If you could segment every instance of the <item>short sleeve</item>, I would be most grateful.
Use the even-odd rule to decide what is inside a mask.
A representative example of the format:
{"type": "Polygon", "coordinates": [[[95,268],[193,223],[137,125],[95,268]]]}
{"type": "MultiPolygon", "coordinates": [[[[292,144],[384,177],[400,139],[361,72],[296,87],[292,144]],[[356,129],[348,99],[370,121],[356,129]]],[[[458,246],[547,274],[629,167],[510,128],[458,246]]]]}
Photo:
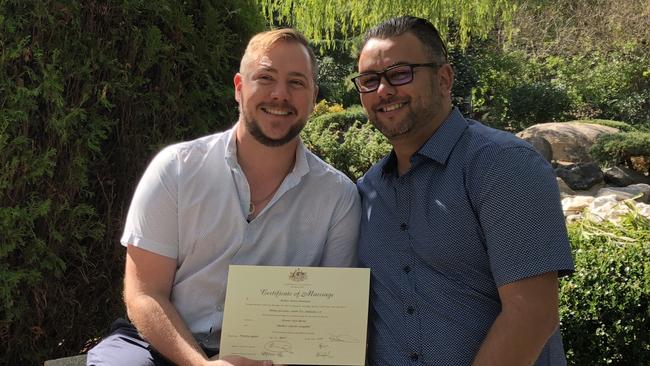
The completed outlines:
{"type": "Polygon", "coordinates": [[[475,176],[473,192],[479,192],[474,198],[477,213],[485,239],[491,270],[498,287],[515,281],[553,271],[558,271],[561,275],[569,273],[573,270],[571,251],[559,196],[559,191],[552,167],[537,152],[524,146],[512,146],[482,154],[474,168],[475,176]]]}
{"type": "Polygon", "coordinates": [[[128,213],[124,231],[120,243],[125,246],[132,245],[167,257],[178,258],[178,206],[177,202],[178,192],[178,156],[173,146],[166,148],[156,155],[147,168],[138,185],[134,194],[128,213]]]}
{"type": "Polygon", "coordinates": [[[322,259],[321,260],[321,266],[342,267],[352,267],[357,265],[357,246],[359,230],[361,208],[359,195],[355,184],[345,178],[344,184],[342,184],[342,193],[339,198],[333,214],[330,227],[328,231],[327,238],[322,259]]]}

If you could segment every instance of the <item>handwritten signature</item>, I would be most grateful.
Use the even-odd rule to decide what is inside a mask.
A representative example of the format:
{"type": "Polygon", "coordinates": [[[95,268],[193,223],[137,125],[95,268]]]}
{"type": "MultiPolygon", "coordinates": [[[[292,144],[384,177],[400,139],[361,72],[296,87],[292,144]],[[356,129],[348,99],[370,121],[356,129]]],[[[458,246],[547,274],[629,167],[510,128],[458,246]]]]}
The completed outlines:
{"type": "Polygon", "coordinates": [[[331,358],[330,351],[318,351],[315,356],[317,357],[326,358],[331,358]]]}
{"type": "Polygon", "coordinates": [[[330,342],[354,343],[359,343],[359,340],[351,335],[341,334],[335,335],[337,334],[330,334],[329,338],[328,338],[330,342]]]}
{"type": "Polygon", "coordinates": [[[292,346],[289,342],[285,341],[269,341],[264,346],[265,352],[262,354],[269,355],[276,355],[282,357],[284,353],[292,353],[292,346]]]}

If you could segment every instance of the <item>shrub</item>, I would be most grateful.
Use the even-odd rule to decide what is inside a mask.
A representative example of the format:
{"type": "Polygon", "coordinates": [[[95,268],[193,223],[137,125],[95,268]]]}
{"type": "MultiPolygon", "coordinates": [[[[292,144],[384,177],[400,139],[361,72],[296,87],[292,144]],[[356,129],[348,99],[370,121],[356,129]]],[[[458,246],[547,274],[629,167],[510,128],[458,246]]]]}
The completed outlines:
{"type": "Polygon", "coordinates": [[[325,114],[310,120],[307,124],[301,135],[306,146],[324,160],[343,172],[354,181],[361,177],[373,164],[390,151],[390,144],[367,120],[361,106],[354,106],[344,111],[325,114]]]}
{"type": "MultiPolygon", "coordinates": [[[[650,132],[623,132],[621,133],[600,135],[590,150],[590,155],[596,160],[604,164],[611,165],[624,165],[632,169],[638,169],[631,159],[634,157],[644,157],[650,160],[650,132]]],[[[647,165],[644,170],[638,172],[643,173],[648,173],[647,165]]]]}
{"type": "Polygon", "coordinates": [[[472,117],[478,119],[495,128],[510,130],[514,129],[509,123],[507,116],[509,102],[508,97],[511,89],[516,85],[517,81],[525,78],[525,73],[529,65],[524,55],[516,52],[504,53],[487,46],[484,51],[478,50],[479,54],[475,58],[474,69],[479,78],[472,89],[472,117]]]}
{"type": "Polygon", "coordinates": [[[650,268],[650,220],[632,211],[618,224],[607,222],[597,224],[584,220],[568,225],[577,270],[573,275],[561,281],[560,310],[564,343],[569,365],[596,365],[645,366],[650,358],[650,268]]]}
{"type": "Polygon", "coordinates": [[[330,103],[325,98],[316,104],[312,113],[310,117],[311,120],[322,115],[329,113],[341,112],[345,110],[343,106],[337,103],[330,103]]]}
{"type": "Polygon", "coordinates": [[[236,119],[236,111],[232,89],[232,75],[236,70],[248,36],[263,26],[255,5],[247,0],[208,0],[179,2],[170,0],[82,1],[0,1],[0,208],[0,365],[36,365],[47,359],[81,352],[87,343],[104,334],[115,317],[123,314],[121,299],[123,251],[118,241],[126,210],[136,183],[146,164],[158,147],[170,141],[194,137],[226,126],[236,119]]]}
{"type": "Polygon", "coordinates": [[[572,103],[566,91],[558,87],[547,81],[542,82],[528,83],[515,86],[509,90],[508,99],[508,111],[506,115],[506,119],[512,122],[509,124],[516,130],[522,130],[534,124],[559,120],[563,119],[571,109],[572,103]]]}
{"type": "Polygon", "coordinates": [[[332,56],[319,56],[319,74],[318,78],[319,90],[319,96],[329,101],[337,103],[346,106],[358,103],[359,99],[358,93],[352,83],[351,78],[356,71],[356,63],[354,59],[347,54],[339,51],[329,50],[332,56]]]}
{"type": "Polygon", "coordinates": [[[312,115],[306,128],[311,129],[323,130],[332,128],[344,131],[351,127],[356,121],[365,122],[367,119],[362,107],[358,105],[352,106],[346,109],[341,109],[339,104],[334,104],[327,107],[327,113],[317,114],[312,115]]]}
{"type": "Polygon", "coordinates": [[[586,120],[568,121],[571,122],[576,122],[580,123],[595,124],[615,128],[622,132],[628,132],[637,131],[637,128],[627,123],[619,121],[612,120],[594,119],[590,119],[586,120]]]}
{"type": "Polygon", "coordinates": [[[650,122],[650,72],[647,67],[650,62],[648,54],[641,49],[612,52],[609,54],[594,54],[578,55],[570,58],[560,57],[549,57],[546,63],[556,82],[565,86],[571,95],[576,97],[574,115],[579,118],[597,118],[619,120],[634,125],[650,122]],[[582,110],[588,113],[581,114],[582,110]]]}

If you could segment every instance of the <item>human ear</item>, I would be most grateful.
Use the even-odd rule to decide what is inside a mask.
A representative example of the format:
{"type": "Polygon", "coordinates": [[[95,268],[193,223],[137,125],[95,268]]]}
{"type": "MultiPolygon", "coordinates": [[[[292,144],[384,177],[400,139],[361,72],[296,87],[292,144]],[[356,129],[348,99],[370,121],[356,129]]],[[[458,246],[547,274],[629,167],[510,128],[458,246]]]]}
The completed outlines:
{"type": "Polygon", "coordinates": [[[242,76],[240,73],[236,73],[233,80],[234,84],[235,92],[235,98],[237,102],[241,102],[241,96],[242,80],[242,76]]]}

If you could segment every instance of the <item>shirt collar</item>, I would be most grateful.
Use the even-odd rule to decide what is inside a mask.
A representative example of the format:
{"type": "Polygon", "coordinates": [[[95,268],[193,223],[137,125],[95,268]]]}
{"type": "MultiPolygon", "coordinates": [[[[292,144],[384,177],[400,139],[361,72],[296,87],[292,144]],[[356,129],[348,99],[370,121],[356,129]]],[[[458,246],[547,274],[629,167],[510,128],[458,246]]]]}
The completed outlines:
{"type": "Polygon", "coordinates": [[[455,106],[449,115],[441,125],[420,149],[417,154],[423,155],[441,164],[445,165],[454,147],[469,124],[455,106]]]}
{"type": "MultiPolygon", "coordinates": [[[[419,150],[413,156],[420,155],[426,157],[439,163],[445,165],[454,147],[467,127],[468,123],[456,107],[454,107],[447,117],[419,150]]],[[[383,159],[382,163],[382,171],[383,175],[392,174],[395,170],[397,166],[397,161],[395,153],[393,149],[388,156],[383,159]]]]}

